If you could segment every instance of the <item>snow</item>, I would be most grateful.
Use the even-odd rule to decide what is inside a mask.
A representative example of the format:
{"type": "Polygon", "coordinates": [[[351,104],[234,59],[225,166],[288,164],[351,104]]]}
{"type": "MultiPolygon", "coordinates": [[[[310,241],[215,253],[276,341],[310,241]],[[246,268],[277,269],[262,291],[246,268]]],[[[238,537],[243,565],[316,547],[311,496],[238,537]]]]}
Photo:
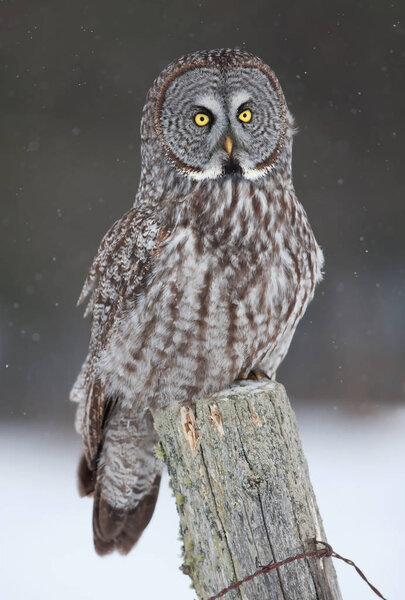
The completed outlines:
{"type": "MultiPolygon", "coordinates": [[[[28,426],[15,424],[0,426],[0,480],[3,484],[0,504],[1,560],[0,599],[5,600],[95,600],[128,597],[133,598],[191,600],[195,597],[188,578],[179,572],[180,558],[177,516],[173,499],[165,476],[154,518],[135,550],[125,558],[115,554],[101,559],[93,551],[91,536],[91,501],[78,497],[75,485],[75,471],[80,448],[79,441],[71,431],[41,424],[28,426]]],[[[405,504],[404,467],[405,451],[405,409],[389,409],[377,416],[357,418],[342,415],[331,408],[320,408],[298,409],[298,420],[314,486],[329,540],[337,552],[355,561],[375,585],[391,600],[401,597],[399,577],[402,567],[400,555],[404,538],[403,511],[405,504]]],[[[351,567],[335,560],[344,599],[369,600],[375,596],[351,567]]]]}
{"type": "MultiPolygon", "coordinates": [[[[339,554],[354,561],[381,593],[390,600],[400,600],[403,596],[403,586],[399,580],[403,560],[400,553],[404,551],[405,461],[405,409],[401,407],[384,411],[377,417],[350,418],[325,410],[320,412],[313,410],[297,415],[306,457],[329,542],[339,554]]],[[[338,560],[334,560],[344,600],[371,600],[377,597],[351,567],[338,560]]]]}

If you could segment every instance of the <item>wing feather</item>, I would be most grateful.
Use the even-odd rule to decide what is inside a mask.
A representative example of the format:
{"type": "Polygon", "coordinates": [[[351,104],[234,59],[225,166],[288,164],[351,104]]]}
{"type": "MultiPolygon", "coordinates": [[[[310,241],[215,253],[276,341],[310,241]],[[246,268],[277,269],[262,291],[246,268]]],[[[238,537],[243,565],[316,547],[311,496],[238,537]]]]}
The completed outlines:
{"type": "Polygon", "coordinates": [[[76,429],[84,436],[85,456],[91,469],[97,456],[108,404],[114,399],[105,397],[105,384],[98,374],[98,365],[101,354],[111,338],[123,314],[135,306],[137,295],[144,288],[148,274],[153,267],[153,262],[163,243],[171,233],[159,224],[154,216],[145,209],[143,211],[133,208],[123,215],[104,236],[83,287],[78,304],[89,298],[84,316],[92,315],[89,352],[71,392],[70,399],[79,403],[76,416],[76,429]]]}

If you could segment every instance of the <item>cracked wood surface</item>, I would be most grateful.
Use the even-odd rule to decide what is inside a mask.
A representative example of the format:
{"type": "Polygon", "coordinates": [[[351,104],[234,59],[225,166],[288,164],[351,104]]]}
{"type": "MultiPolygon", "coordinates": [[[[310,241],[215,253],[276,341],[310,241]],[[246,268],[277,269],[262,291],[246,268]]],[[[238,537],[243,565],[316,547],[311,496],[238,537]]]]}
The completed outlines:
{"type": "MultiPolygon", "coordinates": [[[[191,576],[199,600],[205,600],[237,580],[244,578],[272,560],[277,561],[315,548],[314,539],[327,541],[309,477],[307,464],[302,449],[295,418],[283,386],[275,382],[240,382],[230,389],[186,407],[176,406],[154,412],[155,425],[168,468],[180,518],[180,528],[184,546],[183,571],[191,576]]],[[[261,576],[226,594],[225,600],[341,600],[332,560],[303,559],[261,576]]]]}

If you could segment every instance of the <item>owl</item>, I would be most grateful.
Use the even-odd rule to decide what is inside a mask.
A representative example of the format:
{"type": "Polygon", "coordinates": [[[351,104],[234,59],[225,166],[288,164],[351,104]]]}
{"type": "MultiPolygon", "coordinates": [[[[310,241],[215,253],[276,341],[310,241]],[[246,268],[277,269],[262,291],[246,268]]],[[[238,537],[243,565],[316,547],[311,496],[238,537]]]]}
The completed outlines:
{"type": "Polygon", "coordinates": [[[186,403],[220,391],[239,379],[267,377],[272,380],[321,277],[323,259],[304,210],[294,192],[291,169],[291,154],[294,125],[277,78],[270,68],[254,55],[236,48],[197,52],[174,61],[157,77],[148,94],[141,121],[142,172],[134,206],[105,234],[86,280],[78,303],[89,297],[86,313],[92,315],[89,351],[70,396],[78,403],[76,426],[84,441],[84,453],[79,466],[79,487],[82,495],[94,496],[93,517],[94,545],[100,555],[116,550],[126,554],[136,543],[151,518],[158,495],[162,464],[154,454],[157,440],[150,409],[186,403]]]}

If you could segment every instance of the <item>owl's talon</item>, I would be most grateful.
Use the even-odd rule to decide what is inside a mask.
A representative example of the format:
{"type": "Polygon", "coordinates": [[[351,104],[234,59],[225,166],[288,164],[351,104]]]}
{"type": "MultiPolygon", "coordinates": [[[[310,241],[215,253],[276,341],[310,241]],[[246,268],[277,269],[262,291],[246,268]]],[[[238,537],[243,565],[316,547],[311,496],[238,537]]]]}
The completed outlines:
{"type": "Polygon", "coordinates": [[[270,380],[270,378],[263,370],[256,368],[258,369],[253,369],[249,371],[247,370],[243,370],[241,371],[236,379],[236,381],[241,380],[254,380],[258,381],[265,380],[265,379],[270,380]]]}
{"type": "Polygon", "coordinates": [[[263,370],[259,369],[252,369],[249,373],[247,378],[253,380],[261,381],[262,380],[270,380],[270,378],[263,370]]]}
{"type": "Polygon", "coordinates": [[[245,370],[242,370],[236,378],[235,381],[241,380],[245,380],[248,379],[249,375],[249,371],[245,370]]]}

